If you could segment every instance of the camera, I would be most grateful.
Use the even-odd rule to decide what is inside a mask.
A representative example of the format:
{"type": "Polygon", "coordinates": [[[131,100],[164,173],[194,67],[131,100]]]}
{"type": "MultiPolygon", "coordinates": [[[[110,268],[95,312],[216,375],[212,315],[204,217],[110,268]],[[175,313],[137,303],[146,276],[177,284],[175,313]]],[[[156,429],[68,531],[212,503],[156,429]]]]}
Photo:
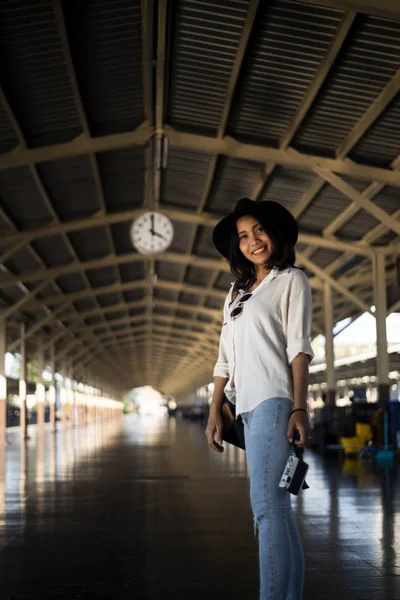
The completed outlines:
{"type": "Polygon", "coordinates": [[[309,487],[305,481],[309,466],[302,458],[303,454],[303,449],[296,446],[295,441],[301,438],[297,429],[294,434],[293,447],[292,453],[289,457],[282,475],[279,485],[279,487],[286,490],[294,495],[298,495],[301,490],[309,487]]]}
{"type": "Polygon", "coordinates": [[[287,462],[280,482],[279,487],[284,489],[297,496],[302,489],[306,489],[305,479],[308,469],[308,464],[294,454],[291,454],[287,462]]]}

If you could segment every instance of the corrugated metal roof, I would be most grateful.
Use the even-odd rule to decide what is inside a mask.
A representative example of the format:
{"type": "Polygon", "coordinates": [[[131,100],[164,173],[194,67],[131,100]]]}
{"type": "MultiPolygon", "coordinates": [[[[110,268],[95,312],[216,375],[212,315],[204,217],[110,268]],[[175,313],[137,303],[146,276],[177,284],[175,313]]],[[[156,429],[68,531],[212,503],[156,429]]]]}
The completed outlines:
{"type": "Polygon", "coordinates": [[[145,170],[144,149],[140,147],[136,147],[112,151],[108,151],[97,154],[98,163],[108,211],[115,212],[140,206],[144,200],[144,186],[145,170]]]}
{"type": "Polygon", "coordinates": [[[3,60],[12,60],[12,69],[3,69],[3,84],[7,97],[22,128],[25,136],[30,146],[40,146],[67,141],[78,135],[82,130],[76,110],[64,61],[53,8],[52,0],[41,0],[41,2],[28,3],[23,0],[3,0],[0,7],[0,35],[3,60]]]}
{"type": "MultiPolygon", "coordinates": [[[[321,191],[316,198],[303,213],[298,221],[300,228],[306,231],[320,233],[337,216],[351,204],[351,200],[341,192],[331,186],[325,186],[321,191]]],[[[367,183],[354,180],[350,178],[341,177],[348,183],[361,192],[367,187],[367,183]]],[[[364,230],[361,226],[360,233],[360,238],[364,230]]]]}
{"type": "Polygon", "coordinates": [[[79,274],[75,274],[62,276],[57,279],[57,283],[64,293],[70,293],[77,292],[83,290],[87,288],[86,283],[81,273],[77,273],[79,274]]]}
{"type": "Polygon", "coordinates": [[[212,156],[204,153],[189,151],[177,148],[171,148],[168,153],[168,168],[162,172],[161,204],[166,206],[186,208],[196,208],[199,204],[201,200],[204,188],[204,183],[212,156]]]}
{"type": "Polygon", "coordinates": [[[119,270],[122,282],[127,282],[132,281],[143,280],[145,273],[145,263],[136,262],[134,263],[126,264],[122,264],[119,266],[119,270]]]}
{"type": "Polygon", "coordinates": [[[46,189],[51,199],[57,213],[62,219],[70,220],[94,214],[101,208],[89,158],[88,156],[81,156],[68,159],[51,161],[40,164],[37,167],[39,174],[46,189]]]}
{"type": "Polygon", "coordinates": [[[158,276],[161,280],[172,281],[178,281],[183,267],[178,264],[172,264],[167,262],[161,261],[157,261],[156,266],[156,271],[158,276]]]}
{"type": "Polygon", "coordinates": [[[317,178],[317,176],[311,172],[277,167],[274,171],[272,176],[268,179],[266,187],[260,198],[263,201],[275,201],[284,205],[288,210],[292,210],[300,200],[302,196],[317,178]]]}
{"type": "Polygon", "coordinates": [[[195,245],[194,250],[194,254],[208,258],[221,258],[221,257],[215,248],[212,239],[212,228],[208,227],[199,227],[195,245]]]}
{"type": "Polygon", "coordinates": [[[371,229],[379,224],[379,221],[376,219],[369,213],[362,209],[357,212],[356,216],[349,220],[337,233],[341,238],[358,240],[371,230],[371,229]]]}
{"type": "Polygon", "coordinates": [[[33,179],[32,175],[27,167],[19,167],[14,169],[4,170],[0,170],[0,190],[1,204],[18,228],[25,229],[36,228],[47,224],[52,221],[52,217],[48,210],[42,197],[33,179]]]}
{"type": "Polygon", "coordinates": [[[61,235],[37,240],[31,245],[43,260],[48,267],[54,267],[64,265],[66,265],[74,260],[74,258],[61,235]]]}
{"type": "Polygon", "coordinates": [[[143,299],[145,295],[145,290],[143,289],[137,289],[135,290],[125,291],[122,293],[123,299],[127,302],[132,302],[138,300],[143,299]]]}
{"type": "Polygon", "coordinates": [[[222,4],[216,0],[209,0],[205,2],[198,0],[177,0],[174,18],[173,53],[173,62],[171,66],[171,81],[169,103],[169,121],[179,127],[199,129],[214,132],[218,129],[225,103],[230,76],[244,24],[249,4],[248,0],[227,1],[222,4]]]}
{"type": "Polygon", "coordinates": [[[333,250],[325,249],[317,249],[312,255],[312,262],[318,266],[323,269],[341,256],[341,252],[333,250]]]}
{"type": "Polygon", "coordinates": [[[313,6],[289,0],[278,1],[265,3],[265,11],[258,34],[249,53],[241,84],[239,97],[229,124],[229,130],[239,137],[263,141],[278,146],[280,138],[284,135],[332,42],[342,17],[342,12],[317,6],[313,6]]]}
{"type": "Polygon", "coordinates": [[[350,158],[358,162],[363,162],[369,164],[375,164],[384,167],[389,167],[392,161],[396,159],[400,153],[400,95],[399,93],[382,115],[372,126],[350,154],[350,158]]]}
{"type": "MultiPolygon", "coordinates": [[[[103,286],[109,285],[116,282],[116,273],[114,267],[106,267],[99,269],[92,269],[87,271],[87,276],[92,287],[95,288],[103,286]]],[[[103,295],[100,300],[103,306],[105,297],[103,295]]],[[[118,302],[119,295],[115,295],[116,301],[115,299],[113,303],[118,302]]]]}
{"type": "MultiPolygon", "coordinates": [[[[118,223],[111,226],[110,227],[115,249],[117,255],[121,255],[129,253],[135,251],[132,244],[130,236],[130,231],[132,223],[128,221],[122,223],[118,223]]],[[[136,268],[138,265],[133,262],[133,266],[136,268]]],[[[127,265],[121,265],[120,269],[121,268],[127,265]]]]}
{"type": "MultiPolygon", "coordinates": [[[[0,153],[5,153],[11,150],[14,146],[18,145],[18,139],[15,132],[1,103],[0,104],[0,153]]],[[[1,47],[1,40],[0,42],[0,49],[1,47]]]]}
{"type": "Polygon", "coordinates": [[[132,130],[143,121],[145,117],[143,96],[142,61],[141,0],[115,0],[111,3],[106,0],[64,0],[63,7],[73,62],[88,122],[93,135],[101,135],[132,130]]]}
{"type": "Polygon", "coordinates": [[[207,269],[203,269],[199,268],[189,267],[186,273],[185,282],[191,284],[201,286],[207,286],[209,282],[210,278],[210,271],[207,269]]]}
{"type": "Polygon", "coordinates": [[[156,287],[153,292],[153,296],[161,300],[173,301],[177,301],[178,293],[172,290],[161,289],[156,287]]]}
{"type": "Polygon", "coordinates": [[[98,228],[93,228],[84,232],[80,231],[72,232],[69,235],[70,240],[80,259],[81,260],[88,260],[105,256],[111,252],[111,251],[105,227],[96,227],[98,228]]]}
{"type": "Polygon", "coordinates": [[[340,54],[338,60],[308,116],[294,138],[293,146],[301,150],[319,154],[327,153],[333,155],[337,147],[341,144],[375,99],[394,75],[399,66],[400,36],[400,22],[394,22],[372,16],[358,15],[354,24],[351,38],[340,54]]]}
{"type": "Polygon", "coordinates": [[[232,210],[238,199],[242,197],[251,197],[253,192],[254,187],[258,184],[263,174],[262,164],[255,162],[230,158],[222,158],[219,163],[214,182],[206,207],[207,212],[210,212],[225,215],[232,210]]]}
{"type": "Polygon", "coordinates": [[[189,245],[192,237],[194,226],[183,223],[182,222],[172,221],[173,226],[174,230],[174,237],[169,250],[180,253],[185,253],[189,251],[189,245]]]}

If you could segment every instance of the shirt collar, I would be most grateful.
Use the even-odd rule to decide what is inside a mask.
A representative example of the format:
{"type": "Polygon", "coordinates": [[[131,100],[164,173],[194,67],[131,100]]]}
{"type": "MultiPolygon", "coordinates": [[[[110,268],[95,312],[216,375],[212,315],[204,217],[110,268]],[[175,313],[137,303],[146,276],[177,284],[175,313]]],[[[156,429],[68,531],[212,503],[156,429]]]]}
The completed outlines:
{"type": "MultiPolygon", "coordinates": [[[[270,272],[264,279],[256,289],[254,292],[265,285],[267,283],[273,280],[274,278],[282,275],[289,272],[291,269],[291,267],[281,270],[275,267],[273,267],[270,272]]],[[[239,289],[239,293],[246,293],[244,289],[239,289]]],[[[234,285],[235,282],[231,282],[231,285],[234,285]]]]}

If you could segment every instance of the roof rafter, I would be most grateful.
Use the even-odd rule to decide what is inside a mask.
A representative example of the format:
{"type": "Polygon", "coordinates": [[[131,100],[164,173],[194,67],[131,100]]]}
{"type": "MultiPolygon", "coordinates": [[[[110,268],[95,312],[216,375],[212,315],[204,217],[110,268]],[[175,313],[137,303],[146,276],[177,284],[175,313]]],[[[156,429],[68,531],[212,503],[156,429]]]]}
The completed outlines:
{"type": "MultiPolygon", "coordinates": [[[[121,311],[145,307],[147,303],[147,298],[142,298],[144,299],[127,302],[124,301],[113,305],[95,308],[80,312],[81,318],[86,318],[98,315],[103,316],[108,313],[121,312],[121,311]]],[[[163,309],[185,311],[190,312],[194,310],[210,317],[216,317],[220,316],[221,310],[204,307],[191,306],[187,304],[177,301],[172,301],[160,300],[156,298],[153,302],[156,309],[158,307],[163,309]]],[[[75,314],[63,316],[63,322],[73,322],[78,320],[75,314]]]]}
{"type": "Polygon", "coordinates": [[[372,180],[381,181],[396,187],[400,187],[400,174],[387,169],[370,166],[362,165],[349,159],[333,159],[302,153],[290,148],[284,150],[258,145],[239,142],[233,138],[226,136],[221,140],[203,135],[180,132],[168,126],[166,130],[171,146],[196,150],[200,152],[218,153],[225,155],[263,163],[274,162],[286,166],[306,170],[314,170],[314,168],[321,168],[369,182],[372,180]]]}
{"type": "MultiPolygon", "coordinates": [[[[310,171],[315,167],[327,169],[337,173],[368,181],[381,181],[389,185],[400,187],[400,174],[387,169],[359,164],[349,159],[331,159],[316,155],[309,155],[297,152],[290,148],[283,150],[261,145],[240,142],[229,136],[220,139],[204,135],[180,132],[169,126],[165,126],[164,131],[168,138],[171,147],[185,148],[213,154],[219,154],[263,163],[274,162],[278,164],[310,171]]],[[[53,160],[67,156],[92,153],[137,145],[145,145],[152,136],[152,129],[146,122],[132,132],[103,136],[87,139],[81,136],[69,143],[35,149],[22,149],[18,148],[4,154],[0,158],[0,168],[7,168],[53,160]],[[74,152],[71,151],[72,144],[74,152]]]]}
{"type": "Polygon", "coordinates": [[[316,168],[315,171],[334,187],[340,191],[366,211],[372,215],[389,229],[393,230],[400,236],[400,223],[393,219],[394,218],[366,197],[366,196],[359,192],[352,186],[338,176],[331,172],[316,168]]]}
{"type": "MultiPolygon", "coordinates": [[[[17,232],[2,236],[2,244],[5,245],[23,241],[27,244],[36,239],[41,239],[69,232],[80,231],[97,228],[102,226],[130,221],[134,220],[138,216],[143,213],[143,209],[135,209],[104,215],[94,215],[80,219],[68,221],[56,225],[52,225],[26,232],[17,232]]],[[[333,237],[326,239],[320,236],[303,232],[299,232],[299,242],[305,244],[310,244],[327,248],[348,250],[356,248],[359,253],[367,255],[371,255],[371,250],[363,244],[351,243],[333,237]]],[[[214,227],[220,219],[208,213],[197,214],[163,207],[163,213],[167,215],[172,221],[202,225],[208,227],[214,227]]]]}
{"type": "Polygon", "coordinates": [[[345,286],[338,281],[334,279],[328,274],[309,259],[305,257],[300,253],[298,253],[299,260],[312,272],[318,277],[322,280],[328,283],[335,289],[347,298],[354,304],[355,304],[363,310],[367,312],[371,312],[370,307],[363,302],[360,298],[353,293],[348,290],[345,286]]]}
{"type": "MultiPolygon", "coordinates": [[[[323,232],[323,236],[328,236],[333,235],[353,217],[361,208],[358,202],[353,201],[349,206],[326,226],[323,232]]],[[[379,182],[373,182],[360,194],[371,201],[374,197],[384,189],[385,185],[379,182]]],[[[400,155],[391,164],[391,169],[400,169],[400,155]]]]}

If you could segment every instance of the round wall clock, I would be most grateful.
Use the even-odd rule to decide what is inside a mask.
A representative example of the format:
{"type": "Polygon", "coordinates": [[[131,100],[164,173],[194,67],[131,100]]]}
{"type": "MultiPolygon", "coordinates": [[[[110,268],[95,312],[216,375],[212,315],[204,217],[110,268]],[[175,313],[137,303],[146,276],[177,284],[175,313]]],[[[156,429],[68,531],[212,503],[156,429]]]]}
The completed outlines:
{"type": "Polygon", "coordinates": [[[139,216],[132,224],[130,232],[132,243],[138,252],[145,254],[155,254],[163,252],[170,246],[173,238],[173,226],[169,218],[165,215],[156,211],[149,211],[139,216]]]}

